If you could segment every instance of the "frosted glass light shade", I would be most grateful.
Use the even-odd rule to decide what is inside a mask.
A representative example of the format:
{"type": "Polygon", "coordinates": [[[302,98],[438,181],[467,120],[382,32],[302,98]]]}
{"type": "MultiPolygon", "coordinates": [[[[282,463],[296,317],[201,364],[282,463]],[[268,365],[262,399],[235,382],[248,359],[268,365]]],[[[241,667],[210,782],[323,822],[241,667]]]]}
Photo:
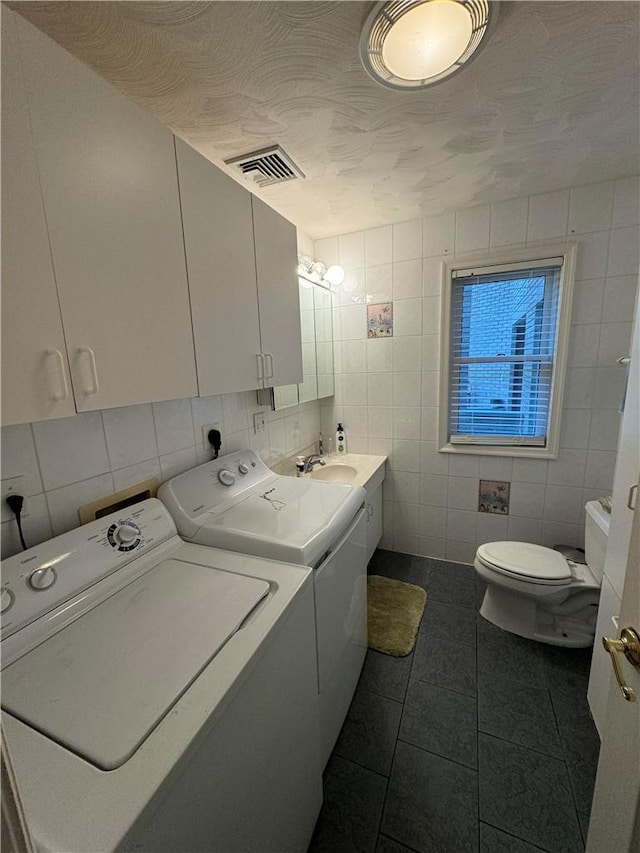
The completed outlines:
{"type": "Polygon", "coordinates": [[[389,0],[376,4],[366,21],[360,39],[360,54],[365,69],[375,81],[394,89],[424,88],[444,79],[463,68],[476,54],[496,23],[499,0],[389,0]]]}
{"type": "Polygon", "coordinates": [[[468,46],[472,32],[472,22],[468,9],[463,5],[452,0],[434,0],[412,8],[394,23],[385,39],[382,53],[385,64],[398,77],[407,80],[422,80],[439,74],[458,61],[468,46]]]}

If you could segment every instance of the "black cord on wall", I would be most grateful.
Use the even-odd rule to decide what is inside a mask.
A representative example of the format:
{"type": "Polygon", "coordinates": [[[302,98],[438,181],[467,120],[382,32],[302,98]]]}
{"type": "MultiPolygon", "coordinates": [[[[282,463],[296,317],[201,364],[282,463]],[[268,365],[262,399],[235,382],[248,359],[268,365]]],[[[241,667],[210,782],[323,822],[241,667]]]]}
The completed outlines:
{"type": "Polygon", "coordinates": [[[24,499],[23,495],[11,494],[6,499],[7,504],[15,516],[21,543],[24,551],[27,547],[22,530],[21,516],[24,499]]]}

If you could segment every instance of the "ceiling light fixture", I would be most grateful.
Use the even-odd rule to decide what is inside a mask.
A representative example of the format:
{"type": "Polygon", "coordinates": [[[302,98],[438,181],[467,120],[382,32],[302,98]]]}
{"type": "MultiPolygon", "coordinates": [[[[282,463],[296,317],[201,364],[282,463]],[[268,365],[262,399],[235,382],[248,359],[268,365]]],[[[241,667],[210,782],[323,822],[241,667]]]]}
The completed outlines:
{"type": "Polygon", "coordinates": [[[377,3],[366,20],[360,39],[360,54],[365,69],[376,82],[395,89],[426,88],[450,76],[463,68],[477,53],[481,45],[485,43],[496,22],[499,2],[487,0],[393,0],[377,3]]]}
{"type": "Polygon", "coordinates": [[[344,282],[345,276],[344,269],[339,265],[330,265],[328,269],[322,262],[316,261],[307,256],[299,256],[298,273],[299,277],[308,282],[322,284],[326,284],[333,288],[340,286],[344,282]]]}

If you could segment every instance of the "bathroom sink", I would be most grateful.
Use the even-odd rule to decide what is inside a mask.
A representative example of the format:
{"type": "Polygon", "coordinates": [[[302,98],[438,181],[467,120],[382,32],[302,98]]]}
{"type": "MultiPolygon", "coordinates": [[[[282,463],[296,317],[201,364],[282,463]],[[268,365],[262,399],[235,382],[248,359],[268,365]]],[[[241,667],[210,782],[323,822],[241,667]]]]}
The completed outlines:
{"type": "Polygon", "coordinates": [[[357,470],[353,467],[347,464],[339,463],[329,463],[322,467],[318,467],[313,470],[309,476],[313,479],[334,482],[348,483],[354,480],[357,475],[357,470]]]}

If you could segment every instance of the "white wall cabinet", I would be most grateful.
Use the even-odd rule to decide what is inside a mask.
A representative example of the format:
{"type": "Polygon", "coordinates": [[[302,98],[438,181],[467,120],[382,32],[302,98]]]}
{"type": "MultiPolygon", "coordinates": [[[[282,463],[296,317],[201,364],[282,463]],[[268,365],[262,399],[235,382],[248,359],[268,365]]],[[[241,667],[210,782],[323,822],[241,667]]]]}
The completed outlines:
{"type": "Polygon", "coordinates": [[[297,278],[297,243],[295,226],[252,194],[252,201],[261,342],[261,350],[264,354],[265,368],[264,387],[271,387],[301,382],[303,377],[300,312],[297,278]]]}
{"type": "MultiPolygon", "coordinates": [[[[85,411],[197,395],[197,386],[173,137],[172,133],[27,22],[15,16],[57,286],[77,411],[85,411]]],[[[44,314],[42,305],[34,302],[32,315],[44,314]]]]}
{"type": "Polygon", "coordinates": [[[76,410],[70,388],[65,344],[31,131],[28,108],[18,51],[15,14],[2,5],[1,18],[3,39],[2,48],[2,374],[2,425],[73,415],[76,410]]]}
{"type": "Polygon", "coordinates": [[[3,424],[36,421],[82,412],[146,402],[239,391],[300,381],[302,374],[295,227],[180,140],[168,130],[21,17],[3,8],[3,146],[2,150],[3,324],[2,356],[3,424]]]}
{"type": "Polygon", "coordinates": [[[193,327],[200,396],[254,389],[258,387],[258,376],[265,371],[258,357],[261,352],[251,198],[251,194],[180,139],[175,139],[193,327]]]}
{"type": "Polygon", "coordinates": [[[250,193],[181,140],[176,138],[176,151],[198,376],[199,393],[203,396],[270,386],[289,376],[295,381],[302,377],[300,322],[296,267],[297,263],[296,231],[294,226],[250,193]]]}

